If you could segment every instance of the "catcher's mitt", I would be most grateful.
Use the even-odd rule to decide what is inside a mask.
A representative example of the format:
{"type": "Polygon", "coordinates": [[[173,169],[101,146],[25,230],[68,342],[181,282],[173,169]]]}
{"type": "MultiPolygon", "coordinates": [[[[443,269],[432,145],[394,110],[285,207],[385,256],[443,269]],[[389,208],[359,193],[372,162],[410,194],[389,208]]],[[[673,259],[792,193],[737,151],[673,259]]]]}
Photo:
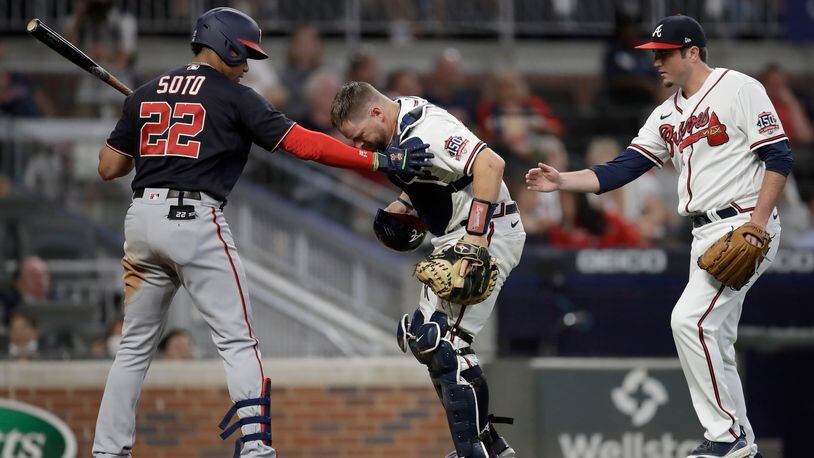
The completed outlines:
{"type": "Polygon", "coordinates": [[[729,232],[716,241],[697,261],[698,266],[708,272],[717,280],[723,284],[737,290],[741,289],[755,273],[769,250],[769,245],[771,238],[765,229],[754,223],[749,222],[729,232]],[[763,245],[759,248],[749,243],[744,237],[748,234],[762,241],[763,245]]]}
{"type": "Polygon", "coordinates": [[[460,241],[454,245],[430,256],[416,265],[415,272],[416,278],[430,287],[439,298],[461,305],[469,305],[482,302],[488,298],[494,289],[498,273],[497,260],[491,257],[487,248],[460,241]],[[469,273],[464,276],[459,275],[461,263],[465,258],[472,267],[469,273]]]}

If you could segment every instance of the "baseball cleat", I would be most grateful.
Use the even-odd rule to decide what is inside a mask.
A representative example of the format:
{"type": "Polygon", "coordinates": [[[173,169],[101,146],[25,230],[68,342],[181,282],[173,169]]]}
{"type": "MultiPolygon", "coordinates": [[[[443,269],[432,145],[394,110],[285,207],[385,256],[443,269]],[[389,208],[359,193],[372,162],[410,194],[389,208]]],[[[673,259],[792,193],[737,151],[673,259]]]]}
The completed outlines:
{"type": "Polygon", "coordinates": [[[748,458],[758,451],[756,445],[749,445],[746,440],[745,435],[742,434],[736,441],[730,443],[724,442],[717,442],[706,440],[689,454],[687,458],[748,458]]]}
{"type": "Polygon", "coordinates": [[[514,449],[509,445],[503,437],[499,437],[492,445],[492,449],[495,456],[499,458],[516,458],[516,453],[514,449]]]}

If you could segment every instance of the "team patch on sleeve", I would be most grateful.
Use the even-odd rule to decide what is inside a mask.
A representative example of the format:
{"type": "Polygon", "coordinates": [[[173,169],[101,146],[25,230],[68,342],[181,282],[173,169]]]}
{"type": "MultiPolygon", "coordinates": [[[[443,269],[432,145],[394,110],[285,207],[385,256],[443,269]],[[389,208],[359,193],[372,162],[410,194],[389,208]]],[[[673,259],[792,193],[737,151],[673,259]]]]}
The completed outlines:
{"type": "Polygon", "coordinates": [[[759,129],[759,134],[770,135],[777,131],[780,127],[776,116],[771,112],[763,112],[758,115],[757,123],[756,124],[759,129]]]}
{"type": "Polygon", "coordinates": [[[466,148],[470,140],[464,139],[462,136],[456,135],[448,137],[444,144],[444,149],[450,156],[455,158],[456,160],[460,160],[461,156],[466,153],[466,148]]]}

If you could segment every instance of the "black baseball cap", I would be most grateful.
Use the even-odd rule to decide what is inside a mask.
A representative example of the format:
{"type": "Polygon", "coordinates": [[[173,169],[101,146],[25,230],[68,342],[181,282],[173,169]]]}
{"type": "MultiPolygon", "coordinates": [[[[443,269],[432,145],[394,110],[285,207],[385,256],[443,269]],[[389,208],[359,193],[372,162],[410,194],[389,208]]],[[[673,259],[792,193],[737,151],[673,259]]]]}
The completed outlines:
{"type": "Polygon", "coordinates": [[[651,41],[635,47],[637,49],[658,50],[688,48],[693,46],[706,47],[706,37],[702,26],[692,17],[679,14],[663,18],[656,26],[651,35],[651,41]]]}

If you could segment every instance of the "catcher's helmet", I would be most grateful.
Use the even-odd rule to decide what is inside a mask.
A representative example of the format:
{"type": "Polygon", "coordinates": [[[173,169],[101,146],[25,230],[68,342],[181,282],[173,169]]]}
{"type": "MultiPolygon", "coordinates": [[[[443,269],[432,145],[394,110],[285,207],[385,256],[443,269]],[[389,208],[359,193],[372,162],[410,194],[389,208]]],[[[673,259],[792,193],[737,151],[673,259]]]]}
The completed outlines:
{"type": "Polygon", "coordinates": [[[235,9],[226,7],[218,7],[204,13],[198,18],[193,33],[191,43],[205,46],[217,53],[220,58],[230,66],[242,65],[247,59],[265,59],[269,57],[260,47],[261,31],[257,23],[249,16],[235,9]],[[231,55],[230,50],[234,50],[237,56],[231,55]]]}
{"type": "Polygon", "coordinates": [[[402,252],[414,251],[424,240],[427,230],[427,226],[416,217],[406,214],[391,213],[379,208],[373,222],[373,230],[379,240],[386,246],[394,250],[402,252]]]}

